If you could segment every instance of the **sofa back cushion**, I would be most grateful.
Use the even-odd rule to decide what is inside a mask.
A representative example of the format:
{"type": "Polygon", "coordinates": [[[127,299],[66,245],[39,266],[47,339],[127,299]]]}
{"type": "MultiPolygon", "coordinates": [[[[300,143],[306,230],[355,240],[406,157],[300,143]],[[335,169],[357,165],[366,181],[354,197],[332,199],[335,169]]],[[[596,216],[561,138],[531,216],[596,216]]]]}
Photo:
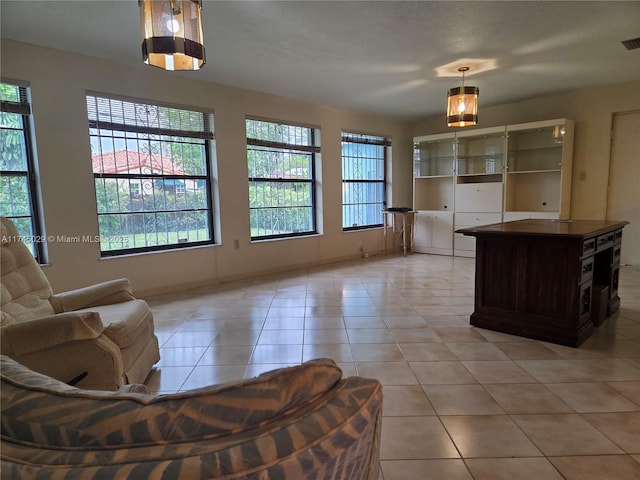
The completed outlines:
{"type": "Polygon", "coordinates": [[[0,297],[0,309],[3,313],[0,317],[0,326],[16,322],[20,322],[39,318],[56,313],[48,300],[52,295],[52,289],[40,267],[26,246],[21,240],[18,231],[10,220],[4,217],[0,217],[0,272],[1,276],[0,297]]]}
{"type": "Polygon", "coordinates": [[[258,377],[171,395],[149,395],[81,390],[32,371],[5,356],[0,356],[1,378],[1,428],[4,436],[10,437],[13,442],[62,447],[100,448],[106,446],[125,446],[204,440],[211,439],[265,426],[283,416],[304,408],[332,389],[341,380],[341,371],[332,360],[320,359],[307,362],[301,365],[265,373],[258,377]]]}

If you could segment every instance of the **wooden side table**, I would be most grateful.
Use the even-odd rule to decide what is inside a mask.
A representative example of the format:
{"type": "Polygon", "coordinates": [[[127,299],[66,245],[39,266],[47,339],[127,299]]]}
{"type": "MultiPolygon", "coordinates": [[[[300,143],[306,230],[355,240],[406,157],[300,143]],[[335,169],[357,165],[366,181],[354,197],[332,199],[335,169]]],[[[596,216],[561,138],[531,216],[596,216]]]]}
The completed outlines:
{"type": "Polygon", "coordinates": [[[413,254],[413,243],[415,219],[417,211],[413,210],[408,211],[388,210],[383,210],[384,224],[384,248],[385,256],[388,252],[389,244],[389,230],[391,230],[392,244],[392,248],[395,248],[395,234],[397,225],[402,225],[402,239],[403,255],[406,256],[408,251],[413,254]]]}

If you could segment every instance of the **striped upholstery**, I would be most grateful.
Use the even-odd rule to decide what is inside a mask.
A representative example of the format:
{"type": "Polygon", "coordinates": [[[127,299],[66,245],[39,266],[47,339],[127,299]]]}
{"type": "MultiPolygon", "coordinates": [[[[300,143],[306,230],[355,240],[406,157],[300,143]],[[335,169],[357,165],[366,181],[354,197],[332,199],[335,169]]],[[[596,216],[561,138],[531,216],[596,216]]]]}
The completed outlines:
{"type": "Polygon", "coordinates": [[[382,390],[378,381],[359,377],[341,378],[341,371],[332,360],[319,359],[297,366],[266,373],[256,378],[169,395],[152,395],[81,390],[31,371],[5,356],[1,356],[2,380],[1,396],[2,478],[75,479],[270,479],[377,479],[382,399],[382,390]]]}

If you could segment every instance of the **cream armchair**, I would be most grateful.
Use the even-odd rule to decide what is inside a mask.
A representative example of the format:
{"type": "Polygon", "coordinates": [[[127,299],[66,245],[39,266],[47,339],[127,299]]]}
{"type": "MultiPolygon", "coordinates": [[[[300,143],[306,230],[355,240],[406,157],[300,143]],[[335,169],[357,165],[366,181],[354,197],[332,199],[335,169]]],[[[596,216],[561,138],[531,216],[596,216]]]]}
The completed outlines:
{"type": "Polygon", "coordinates": [[[129,280],[119,279],[55,295],[42,270],[20,238],[16,228],[10,220],[0,216],[1,225],[0,262],[1,285],[0,290],[0,351],[31,369],[67,383],[71,383],[83,388],[97,390],[116,390],[124,384],[143,383],[153,366],[159,359],[158,341],[155,335],[152,314],[145,301],[134,298],[129,280]]]}

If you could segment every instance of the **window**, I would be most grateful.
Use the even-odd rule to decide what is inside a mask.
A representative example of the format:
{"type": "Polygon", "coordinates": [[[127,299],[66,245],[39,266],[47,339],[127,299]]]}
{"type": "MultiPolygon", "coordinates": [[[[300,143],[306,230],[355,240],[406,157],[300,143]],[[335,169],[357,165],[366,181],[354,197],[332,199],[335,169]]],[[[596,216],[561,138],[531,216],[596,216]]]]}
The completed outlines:
{"type": "Polygon", "coordinates": [[[29,90],[26,84],[8,83],[2,82],[0,86],[0,139],[3,153],[0,157],[0,214],[12,220],[25,244],[40,263],[44,263],[43,248],[39,217],[36,179],[35,158],[31,135],[31,112],[29,90]]]}
{"type": "Polygon", "coordinates": [[[101,250],[103,256],[176,248],[213,243],[213,220],[210,158],[213,138],[213,116],[208,113],[174,107],[88,94],[87,103],[101,250]]]}
{"type": "Polygon", "coordinates": [[[315,166],[316,156],[320,150],[315,144],[316,132],[315,128],[250,119],[246,119],[247,141],[247,155],[249,178],[249,188],[251,239],[256,240],[307,235],[316,233],[315,205],[315,166]]]}
{"type": "Polygon", "coordinates": [[[342,132],[342,178],[343,230],[351,230],[383,226],[382,211],[386,205],[386,165],[387,151],[391,144],[390,140],[383,137],[376,136],[342,132]]]}

